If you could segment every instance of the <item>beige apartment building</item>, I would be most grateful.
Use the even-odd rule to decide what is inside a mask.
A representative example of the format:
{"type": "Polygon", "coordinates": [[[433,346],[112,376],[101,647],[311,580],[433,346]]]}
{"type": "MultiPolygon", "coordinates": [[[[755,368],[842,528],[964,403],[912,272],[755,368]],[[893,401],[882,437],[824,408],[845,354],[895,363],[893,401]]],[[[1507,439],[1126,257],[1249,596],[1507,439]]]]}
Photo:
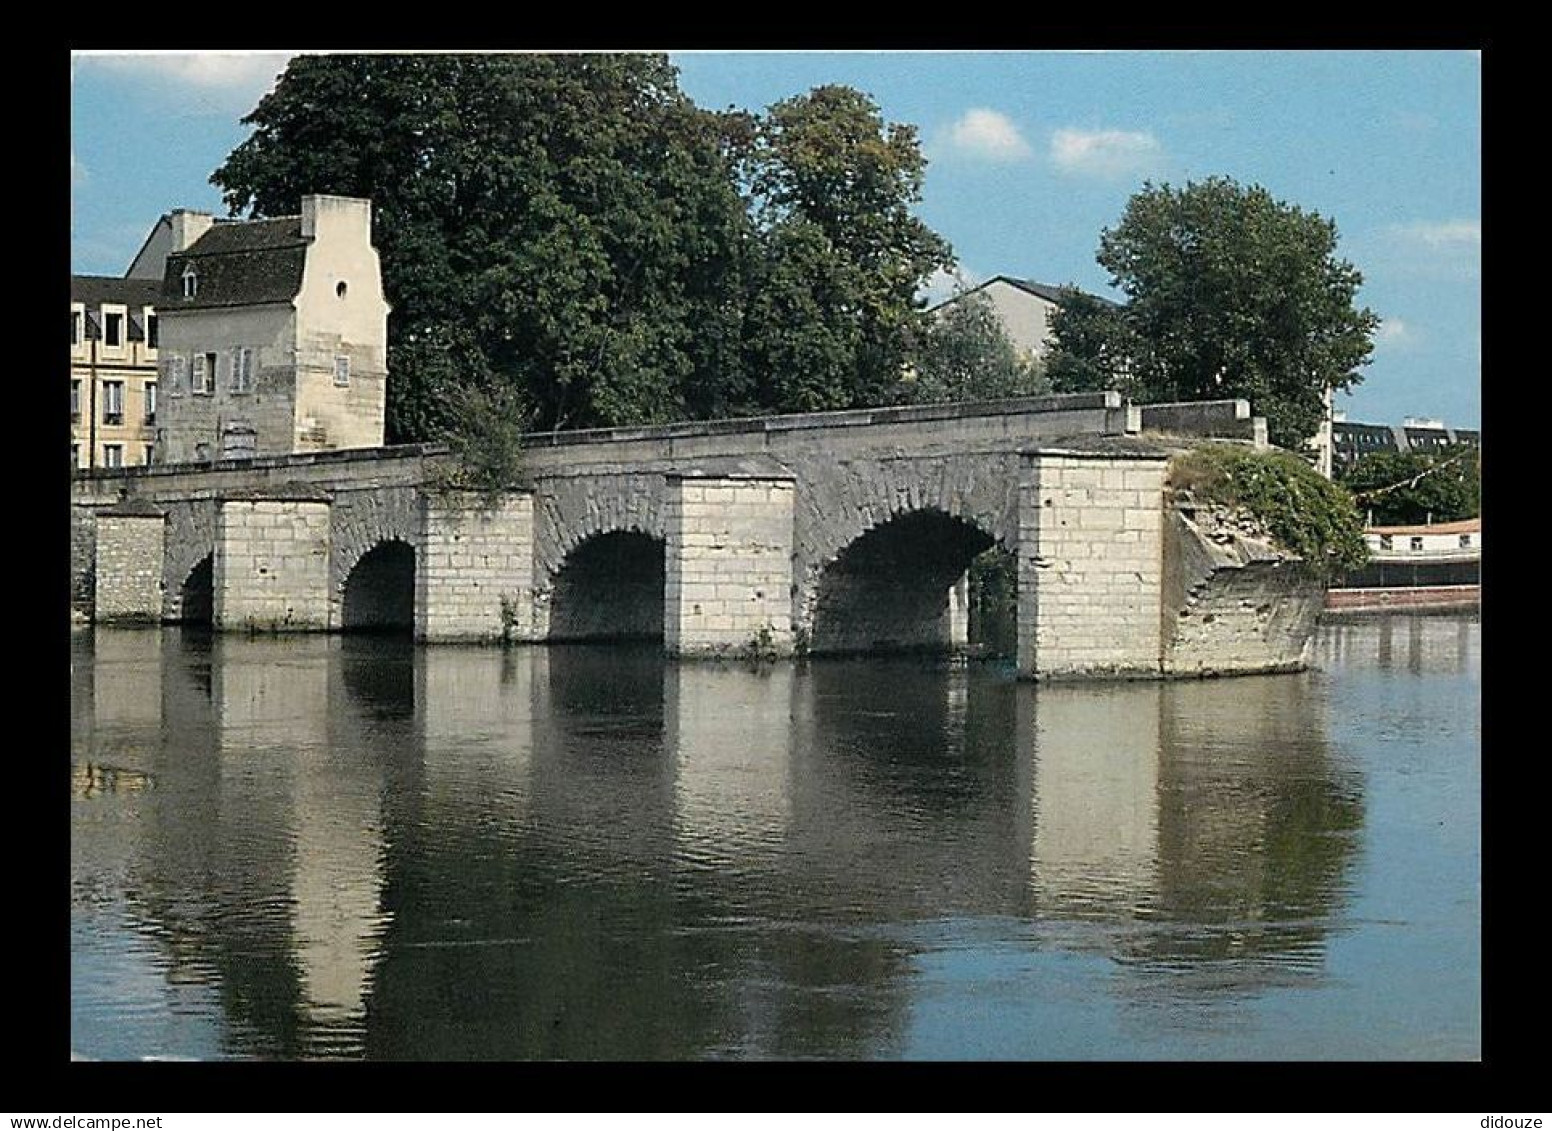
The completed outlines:
{"type": "Polygon", "coordinates": [[[77,275],[71,280],[71,468],[134,466],[152,462],[158,418],[160,325],[156,310],[161,288],[160,280],[77,275]]]}

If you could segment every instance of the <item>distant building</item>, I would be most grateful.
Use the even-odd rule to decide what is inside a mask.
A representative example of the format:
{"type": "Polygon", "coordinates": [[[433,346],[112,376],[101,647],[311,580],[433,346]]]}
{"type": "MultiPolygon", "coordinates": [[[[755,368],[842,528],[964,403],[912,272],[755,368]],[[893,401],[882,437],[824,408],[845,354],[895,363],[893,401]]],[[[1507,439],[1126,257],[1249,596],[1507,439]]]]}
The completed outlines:
{"type": "Polygon", "coordinates": [[[1480,430],[1452,428],[1435,419],[1409,417],[1399,426],[1350,422],[1338,414],[1331,424],[1331,452],[1333,471],[1345,470],[1358,460],[1375,452],[1415,452],[1428,453],[1458,445],[1481,448],[1480,430]]]}
{"type": "Polygon", "coordinates": [[[158,377],[160,326],[156,309],[160,298],[160,281],[74,274],[71,280],[71,468],[77,469],[142,465],[151,462],[158,415],[158,377]]]}
{"type": "Polygon", "coordinates": [[[1053,331],[1053,315],[1063,305],[1066,288],[1003,275],[998,275],[931,308],[928,313],[938,312],[971,295],[980,294],[987,298],[1010,340],[1026,360],[1041,360],[1051,351],[1053,331]]]}

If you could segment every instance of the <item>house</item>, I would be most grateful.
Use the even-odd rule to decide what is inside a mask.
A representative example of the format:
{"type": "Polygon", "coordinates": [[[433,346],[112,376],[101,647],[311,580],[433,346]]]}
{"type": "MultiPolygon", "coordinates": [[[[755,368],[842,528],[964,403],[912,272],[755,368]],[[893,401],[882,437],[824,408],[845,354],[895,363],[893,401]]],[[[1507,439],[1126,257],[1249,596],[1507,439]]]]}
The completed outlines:
{"type": "Polygon", "coordinates": [[[929,309],[928,313],[937,312],[972,295],[983,295],[990,303],[1008,337],[1026,360],[1039,360],[1044,358],[1052,346],[1054,313],[1062,306],[1067,288],[999,274],[987,281],[956,295],[929,309]]]}
{"type": "Polygon", "coordinates": [[[1432,454],[1457,445],[1481,448],[1480,430],[1452,428],[1435,419],[1406,417],[1400,426],[1350,422],[1338,411],[1331,422],[1331,459],[1334,470],[1345,470],[1362,458],[1376,452],[1406,453],[1413,452],[1432,454]]]}
{"type": "Polygon", "coordinates": [[[133,279],[159,278],[159,398],[155,445],[159,464],[380,446],[384,443],[388,305],[383,294],[379,259],[372,242],[369,200],[312,194],[302,198],[299,215],[233,222],[182,209],[159,220],[130,269],[133,279]]]}
{"type": "Polygon", "coordinates": [[[156,310],[160,296],[160,281],[142,279],[74,274],[71,279],[71,469],[130,466],[151,463],[158,409],[159,320],[156,310]]]}

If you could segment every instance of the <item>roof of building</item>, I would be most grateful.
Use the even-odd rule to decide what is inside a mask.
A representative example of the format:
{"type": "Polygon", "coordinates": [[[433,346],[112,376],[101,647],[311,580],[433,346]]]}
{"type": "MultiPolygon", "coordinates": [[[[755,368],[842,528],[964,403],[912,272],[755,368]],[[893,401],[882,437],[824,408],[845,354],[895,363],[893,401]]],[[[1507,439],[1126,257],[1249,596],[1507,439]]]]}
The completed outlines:
{"type": "Polygon", "coordinates": [[[1366,533],[1388,535],[1412,535],[1435,534],[1444,535],[1470,533],[1481,533],[1481,517],[1467,519],[1450,522],[1421,525],[1379,526],[1366,528],[1366,533]]]}
{"type": "Polygon", "coordinates": [[[169,254],[161,287],[160,305],[170,311],[291,301],[300,290],[309,241],[302,236],[300,215],[249,221],[218,221],[185,251],[169,254]],[[183,275],[187,267],[192,267],[198,281],[194,297],[184,298],[183,275]]]}
{"type": "Polygon", "coordinates": [[[111,276],[71,275],[71,301],[81,303],[89,307],[99,306],[103,303],[118,303],[133,308],[159,305],[162,283],[157,280],[111,276]]]}
{"type": "MultiPolygon", "coordinates": [[[[1059,307],[1065,300],[1066,294],[1075,288],[1042,283],[1032,280],[1005,275],[997,275],[948,298],[928,309],[934,310],[987,287],[994,283],[1002,282],[1059,307]]],[[[1085,292],[1081,292],[1105,305],[1119,308],[1119,304],[1107,298],[1085,292]]]]}

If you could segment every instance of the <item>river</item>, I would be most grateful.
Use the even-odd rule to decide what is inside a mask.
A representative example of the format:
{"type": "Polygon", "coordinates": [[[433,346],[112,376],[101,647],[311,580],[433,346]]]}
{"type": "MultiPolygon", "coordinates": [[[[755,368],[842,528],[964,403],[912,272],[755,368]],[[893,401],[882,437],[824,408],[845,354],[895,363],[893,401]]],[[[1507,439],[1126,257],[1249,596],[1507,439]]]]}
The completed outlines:
{"type": "Polygon", "coordinates": [[[753,666],[666,662],[652,646],[428,647],[389,637],[217,637],[179,629],[76,629],[72,638],[70,985],[72,1051],[90,1059],[584,1059],[1475,1060],[1481,1058],[1480,633],[1477,618],[1392,615],[1323,624],[1309,673],[1193,682],[1033,687],[996,665],[883,658],[753,666]]]}

